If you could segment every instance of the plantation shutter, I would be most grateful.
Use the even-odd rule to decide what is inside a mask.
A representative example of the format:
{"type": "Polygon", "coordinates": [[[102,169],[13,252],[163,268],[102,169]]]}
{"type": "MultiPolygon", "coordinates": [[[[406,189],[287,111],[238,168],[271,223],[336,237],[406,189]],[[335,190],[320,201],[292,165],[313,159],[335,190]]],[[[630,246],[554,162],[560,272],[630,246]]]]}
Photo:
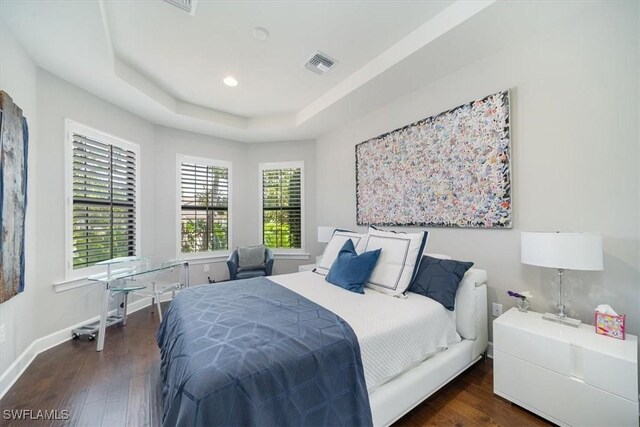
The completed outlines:
{"type": "Polygon", "coordinates": [[[134,152],[112,145],[103,143],[77,134],[73,135],[73,269],[88,267],[105,260],[118,257],[135,255],[136,249],[136,156],[134,152]]]}
{"type": "Polygon", "coordinates": [[[181,249],[183,253],[206,252],[220,250],[227,250],[229,246],[228,240],[229,226],[228,208],[229,196],[229,171],[228,167],[202,165],[191,163],[181,163],[181,249]]]}
{"type": "Polygon", "coordinates": [[[302,168],[283,168],[281,169],[266,169],[262,171],[263,227],[263,242],[267,247],[274,248],[298,249],[302,247],[302,168]]]}

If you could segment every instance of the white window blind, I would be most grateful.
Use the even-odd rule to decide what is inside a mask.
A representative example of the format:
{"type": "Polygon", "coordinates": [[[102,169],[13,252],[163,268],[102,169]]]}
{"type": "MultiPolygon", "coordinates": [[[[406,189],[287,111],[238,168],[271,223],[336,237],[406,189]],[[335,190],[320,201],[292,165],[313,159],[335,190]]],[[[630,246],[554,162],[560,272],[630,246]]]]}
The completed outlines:
{"type": "Polygon", "coordinates": [[[302,169],[298,167],[290,168],[271,168],[262,170],[262,190],[263,242],[266,246],[271,248],[298,249],[302,248],[302,169]]]}
{"type": "Polygon", "coordinates": [[[221,250],[227,250],[229,246],[229,168],[222,166],[203,165],[183,162],[181,166],[181,253],[188,253],[207,252],[221,250]]]}
{"type": "Polygon", "coordinates": [[[135,255],[136,249],[136,154],[131,151],[74,133],[72,138],[73,146],[73,214],[72,218],[73,230],[73,269],[89,267],[101,261],[117,257],[135,255]]]}

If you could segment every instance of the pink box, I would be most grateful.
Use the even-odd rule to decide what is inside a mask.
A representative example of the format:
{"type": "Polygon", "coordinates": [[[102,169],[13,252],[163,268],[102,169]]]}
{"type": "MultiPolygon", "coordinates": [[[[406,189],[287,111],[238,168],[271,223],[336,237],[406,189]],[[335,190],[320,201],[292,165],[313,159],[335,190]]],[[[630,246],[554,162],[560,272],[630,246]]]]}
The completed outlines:
{"type": "Polygon", "coordinates": [[[625,340],[625,323],[626,315],[621,315],[615,316],[595,311],[595,327],[596,333],[609,336],[615,338],[625,340]]]}

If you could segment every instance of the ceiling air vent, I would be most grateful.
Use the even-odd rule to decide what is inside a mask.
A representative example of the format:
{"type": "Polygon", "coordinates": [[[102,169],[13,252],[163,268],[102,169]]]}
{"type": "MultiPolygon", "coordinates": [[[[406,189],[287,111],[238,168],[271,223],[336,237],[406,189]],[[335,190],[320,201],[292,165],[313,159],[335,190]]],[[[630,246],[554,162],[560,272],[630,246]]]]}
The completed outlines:
{"type": "Polygon", "coordinates": [[[195,11],[195,6],[196,0],[163,0],[166,2],[192,15],[194,15],[195,11]]]}
{"type": "Polygon", "coordinates": [[[326,55],[320,52],[316,52],[308,61],[304,67],[318,74],[322,74],[328,71],[334,65],[336,61],[332,59],[326,55]]]}

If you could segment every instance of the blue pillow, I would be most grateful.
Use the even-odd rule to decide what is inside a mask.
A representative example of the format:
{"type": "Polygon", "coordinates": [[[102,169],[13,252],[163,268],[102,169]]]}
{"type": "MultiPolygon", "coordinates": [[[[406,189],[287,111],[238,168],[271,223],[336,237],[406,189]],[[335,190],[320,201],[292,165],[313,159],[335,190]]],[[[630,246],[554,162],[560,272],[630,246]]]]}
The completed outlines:
{"type": "Polygon", "coordinates": [[[473,262],[464,262],[453,260],[440,259],[431,257],[425,255],[422,259],[418,272],[408,290],[415,293],[431,298],[439,302],[448,310],[453,311],[454,308],[456,292],[462,280],[465,273],[473,266],[473,262]]]}
{"type": "Polygon", "coordinates": [[[347,239],[339,252],[326,277],[326,281],[350,291],[357,293],[364,294],[364,290],[365,284],[369,278],[378,260],[381,250],[379,249],[373,251],[365,252],[359,255],[356,253],[355,248],[351,239],[347,239]]]}

